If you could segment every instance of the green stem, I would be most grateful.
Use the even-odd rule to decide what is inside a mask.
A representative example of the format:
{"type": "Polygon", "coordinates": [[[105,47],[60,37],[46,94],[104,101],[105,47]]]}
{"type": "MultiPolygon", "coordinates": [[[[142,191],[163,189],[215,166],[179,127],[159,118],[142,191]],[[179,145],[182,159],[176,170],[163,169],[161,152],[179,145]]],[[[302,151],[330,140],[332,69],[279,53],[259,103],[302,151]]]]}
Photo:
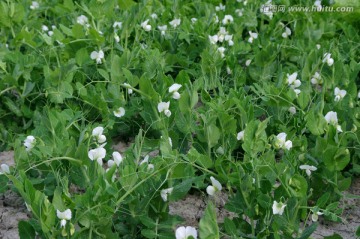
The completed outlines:
{"type": "Polygon", "coordinates": [[[34,165],[28,168],[25,172],[25,173],[32,169],[37,167],[43,164],[48,163],[53,161],[64,160],[72,161],[78,163],[82,163],[82,161],[80,160],[69,157],[57,157],[47,160],[44,161],[34,165]]]}
{"type": "Polygon", "coordinates": [[[8,91],[16,88],[15,86],[11,86],[13,87],[9,87],[1,91],[0,92],[0,96],[6,92],[8,91]]]}

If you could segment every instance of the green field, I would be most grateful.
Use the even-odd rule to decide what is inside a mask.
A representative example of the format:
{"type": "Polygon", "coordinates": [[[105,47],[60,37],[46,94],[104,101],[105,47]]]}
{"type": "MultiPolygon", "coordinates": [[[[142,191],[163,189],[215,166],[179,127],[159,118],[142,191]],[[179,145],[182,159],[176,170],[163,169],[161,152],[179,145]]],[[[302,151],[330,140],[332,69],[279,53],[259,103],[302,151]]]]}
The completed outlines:
{"type": "Polygon", "coordinates": [[[226,1],[212,0],[37,0],[1,0],[0,5],[0,151],[15,150],[15,165],[10,167],[0,161],[0,193],[10,190],[22,195],[32,219],[18,223],[20,238],[104,238],[148,238],[205,239],[232,238],[307,239],[316,230],[319,218],[337,222],[342,221],[342,209],[338,204],[354,178],[360,175],[360,34],[360,4],[356,1],[275,0],[271,1],[249,0],[226,1]],[[205,198],[207,206],[197,225],[187,225],[180,216],[169,214],[169,205],[190,195],[200,195],[205,198]],[[226,217],[222,223],[217,220],[218,198],[224,194],[228,197],[224,207],[236,217],[226,217]],[[120,142],[128,145],[120,152],[113,148],[120,142]]]}

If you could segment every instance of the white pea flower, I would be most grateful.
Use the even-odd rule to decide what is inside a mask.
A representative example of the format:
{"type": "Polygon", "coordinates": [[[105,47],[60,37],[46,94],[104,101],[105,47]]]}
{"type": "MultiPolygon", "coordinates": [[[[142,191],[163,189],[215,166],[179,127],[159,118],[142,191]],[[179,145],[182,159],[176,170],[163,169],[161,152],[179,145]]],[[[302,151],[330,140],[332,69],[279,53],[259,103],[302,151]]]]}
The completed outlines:
{"type": "Polygon", "coordinates": [[[344,98],[347,93],[347,91],[345,90],[340,90],[337,86],[334,90],[335,97],[334,101],[337,102],[344,98]]]}
{"type": "Polygon", "coordinates": [[[192,238],[197,239],[197,230],[193,227],[189,226],[185,227],[183,226],[176,229],[176,234],[175,232],[176,239],[187,239],[191,237],[194,237],[192,238]]]}
{"type": "Polygon", "coordinates": [[[122,22],[118,22],[116,20],[113,25],[114,30],[117,31],[117,29],[121,29],[122,27],[122,22]]]}
{"type": "Polygon", "coordinates": [[[192,24],[196,23],[198,19],[196,18],[191,18],[191,20],[192,24]]]}
{"type": "Polygon", "coordinates": [[[225,35],[225,39],[224,37],[225,41],[227,41],[229,45],[230,46],[234,45],[234,44],[233,40],[232,42],[233,35],[225,35]]]}
{"type": "Polygon", "coordinates": [[[36,140],[34,136],[30,135],[29,137],[28,135],[24,141],[24,146],[26,147],[26,151],[29,151],[35,146],[36,140]]]}
{"type": "Polygon", "coordinates": [[[305,165],[301,165],[299,168],[306,171],[306,173],[309,177],[311,176],[311,172],[314,171],[318,170],[317,169],[315,166],[305,165]]]}
{"type": "Polygon", "coordinates": [[[357,96],[358,98],[359,100],[360,98],[360,91],[359,91],[357,96]]]}
{"type": "Polygon", "coordinates": [[[316,6],[317,11],[321,11],[322,9],[321,0],[316,0],[314,3],[315,8],[316,6]]]}
{"type": "Polygon", "coordinates": [[[316,44],[316,48],[319,50],[321,47],[321,45],[320,44],[316,44]]]}
{"type": "Polygon", "coordinates": [[[83,25],[83,26],[88,24],[88,18],[86,16],[82,15],[81,14],[78,18],[77,16],[77,23],[81,25],[83,25]]]}
{"type": "Polygon", "coordinates": [[[288,111],[293,115],[296,114],[296,108],[292,106],[293,107],[289,107],[288,111]]]}
{"type": "Polygon", "coordinates": [[[337,113],[332,111],[328,112],[325,116],[325,120],[326,120],[328,124],[337,125],[338,123],[337,113]]]}
{"type": "Polygon", "coordinates": [[[317,212],[313,212],[312,216],[311,217],[313,222],[314,222],[318,221],[318,217],[319,215],[323,215],[324,214],[318,211],[317,212]]]}
{"type": "Polygon", "coordinates": [[[141,27],[146,31],[150,31],[152,27],[150,27],[152,26],[148,24],[149,20],[148,18],[146,21],[145,19],[145,21],[141,23],[141,27]]]}
{"type": "Polygon", "coordinates": [[[171,137],[168,137],[169,143],[172,148],[173,144],[172,146],[172,141],[171,137]]]}
{"type": "Polygon", "coordinates": [[[210,179],[212,183],[212,185],[209,185],[206,189],[206,190],[208,194],[208,195],[213,196],[217,191],[221,191],[222,190],[222,186],[221,186],[220,182],[213,177],[211,175],[210,179]]]}
{"type": "Polygon", "coordinates": [[[244,140],[244,135],[245,131],[243,130],[244,131],[240,131],[237,135],[237,140],[244,140]]]}
{"type": "Polygon", "coordinates": [[[149,163],[149,155],[146,155],[143,160],[138,164],[141,165],[145,163],[149,163]]]}
{"type": "Polygon", "coordinates": [[[62,220],[61,221],[60,223],[61,227],[65,227],[65,226],[67,222],[65,221],[70,220],[71,220],[72,216],[72,213],[70,209],[67,209],[63,212],[62,212],[58,210],[57,211],[57,217],[62,220]]]}
{"type": "Polygon", "coordinates": [[[248,66],[251,64],[252,60],[248,59],[247,61],[246,59],[245,65],[248,66]]]}
{"type": "Polygon", "coordinates": [[[215,15],[214,18],[214,23],[216,23],[216,25],[219,21],[219,19],[217,15],[215,15]]]}
{"type": "Polygon", "coordinates": [[[116,151],[112,153],[112,156],[115,164],[118,166],[120,165],[121,162],[122,164],[123,159],[121,154],[118,152],[116,151]]]}
{"type": "Polygon", "coordinates": [[[39,8],[39,3],[36,1],[32,1],[32,3],[30,7],[30,9],[34,10],[39,8]]]}
{"type": "Polygon", "coordinates": [[[174,19],[168,23],[173,27],[174,28],[175,28],[180,25],[181,21],[181,19],[174,19]]]}
{"type": "Polygon", "coordinates": [[[118,44],[120,42],[120,38],[115,32],[114,37],[115,40],[118,44]]]}
{"type": "Polygon", "coordinates": [[[315,72],[315,74],[313,75],[311,79],[311,83],[315,85],[316,84],[320,84],[322,83],[321,74],[320,76],[319,72],[315,72]]]}
{"type": "Polygon", "coordinates": [[[280,202],[279,203],[276,201],[274,201],[273,204],[272,208],[273,212],[274,215],[279,214],[277,215],[282,215],[284,211],[284,209],[286,206],[287,205],[280,202]]]}
{"type": "Polygon", "coordinates": [[[157,19],[158,17],[156,13],[152,13],[154,14],[151,14],[151,18],[153,19],[157,19]]]}
{"type": "Polygon", "coordinates": [[[162,25],[164,26],[158,26],[158,28],[161,32],[161,35],[165,35],[165,31],[167,30],[167,25],[162,25]]]}
{"type": "Polygon", "coordinates": [[[119,107],[117,110],[113,111],[114,115],[119,118],[125,115],[125,109],[123,107],[119,107]]]}
{"type": "Polygon", "coordinates": [[[331,54],[329,53],[325,53],[323,57],[323,58],[322,62],[324,63],[326,62],[328,66],[332,66],[334,62],[334,60],[335,59],[331,58],[331,54]]]}
{"type": "Polygon", "coordinates": [[[222,47],[220,47],[216,50],[220,53],[222,59],[223,58],[225,57],[224,51],[225,53],[226,48],[222,47]]]}
{"type": "Polygon", "coordinates": [[[51,36],[55,33],[52,31],[48,31],[48,36],[52,37],[51,36]]]}
{"type": "Polygon", "coordinates": [[[270,18],[271,20],[273,17],[273,13],[272,8],[273,10],[272,0],[268,0],[265,4],[262,4],[260,8],[260,12],[264,14],[270,18]]]}
{"type": "Polygon", "coordinates": [[[96,160],[99,165],[101,166],[103,165],[103,161],[101,161],[105,158],[106,154],[106,150],[102,147],[98,147],[100,148],[92,149],[88,152],[88,156],[91,161],[92,161],[96,160]]]}
{"type": "Polygon", "coordinates": [[[285,27],[285,32],[282,33],[282,37],[285,38],[289,37],[291,34],[291,29],[287,27],[285,27]]]}
{"type": "Polygon", "coordinates": [[[42,25],[42,31],[46,31],[45,32],[49,31],[49,29],[46,25],[42,25]]]}
{"type": "Polygon", "coordinates": [[[170,86],[169,91],[169,93],[171,93],[173,98],[176,99],[180,99],[181,95],[178,92],[178,90],[183,86],[180,84],[174,83],[174,84],[170,86]]]}
{"type": "Polygon", "coordinates": [[[209,34],[209,39],[211,44],[216,44],[218,41],[219,40],[218,35],[210,36],[209,34]]]}
{"type": "Polygon", "coordinates": [[[103,135],[104,128],[100,126],[95,128],[94,128],[92,132],[92,136],[96,139],[98,143],[104,143],[106,141],[106,137],[107,136],[103,135]]]}
{"type": "Polygon", "coordinates": [[[298,73],[296,72],[294,72],[294,73],[290,75],[288,73],[287,76],[286,83],[293,89],[297,88],[301,85],[301,81],[297,79],[297,77],[298,73]]]}
{"type": "Polygon", "coordinates": [[[172,187],[170,188],[169,188],[161,190],[161,194],[160,192],[162,198],[165,203],[167,200],[168,195],[172,193],[173,189],[172,187]]]}
{"type": "Polygon", "coordinates": [[[253,43],[253,40],[258,38],[258,33],[257,33],[250,31],[249,30],[249,34],[250,36],[248,40],[249,43],[253,43]]]}
{"type": "Polygon", "coordinates": [[[236,9],[235,12],[239,17],[243,16],[243,13],[244,9],[236,9]]]}
{"type": "Polygon", "coordinates": [[[152,171],[154,169],[154,165],[149,163],[149,155],[146,155],[143,160],[139,163],[139,165],[146,164],[144,163],[148,164],[147,169],[148,171],[152,171]]]}
{"type": "Polygon", "coordinates": [[[160,102],[157,107],[158,109],[158,111],[159,113],[164,112],[164,114],[168,117],[172,116],[171,115],[171,111],[169,110],[170,102],[160,102]]]}
{"type": "Polygon", "coordinates": [[[0,175],[5,174],[10,174],[10,170],[8,165],[6,164],[1,164],[0,167],[0,175]]]}
{"type": "Polygon", "coordinates": [[[275,145],[276,147],[285,149],[290,150],[292,147],[292,141],[288,140],[286,140],[287,134],[283,132],[281,133],[276,136],[276,140],[275,145]]]}
{"type": "Polygon", "coordinates": [[[294,89],[294,91],[296,95],[297,98],[298,96],[301,92],[302,91],[298,89],[294,89]]]}
{"type": "Polygon", "coordinates": [[[228,34],[228,33],[225,27],[220,27],[219,31],[217,35],[218,35],[218,40],[219,42],[223,42],[228,34]]]}
{"type": "Polygon", "coordinates": [[[150,171],[154,170],[154,165],[152,164],[148,164],[147,171],[150,171]]]}
{"type": "MultiPolygon", "coordinates": [[[[114,164],[115,166],[115,164],[114,160],[108,160],[107,162],[108,168],[111,168],[114,164]]],[[[108,170],[107,169],[107,171],[108,171],[108,170]]]]}
{"type": "Polygon", "coordinates": [[[232,74],[232,71],[230,67],[228,66],[227,65],[226,70],[227,74],[230,75],[232,74]]]}
{"type": "Polygon", "coordinates": [[[327,123],[332,125],[335,126],[338,132],[343,132],[340,125],[338,123],[337,113],[333,111],[330,111],[324,116],[326,121],[327,121],[327,123]]]}
{"type": "Polygon", "coordinates": [[[130,84],[126,83],[124,83],[125,87],[127,87],[128,91],[128,93],[129,95],[133,93],[133,89],[129,88],[132,86],[130,84]]]}
{"type": "Polygon", "coordinates": [[[230,15],[225,15],[223,20],[222,21],[223,25],[226,25],[230,23],[233,23],[234,20],[232,16],[230,15]]]}
{"type": "Polygon", "coordinates": [[[102,62],[103,57],[104,59],[104,52],[101,50],[98,51],[100,52],[93,51],[90,56],[90,57],[92,60],[96,60],[97,65],[98,64],[101,64],[102,62]]]}
{"type": "Polygon", "coordinates": [[[217,11],[225,11],[226,6],[221,3],[220,2],[219,6],[216,6],[215,9],[217,11]]]}
{"type": "Polygon", "coordinates": [[[216,153],[221,154],[219,155],[224,155],[225,152],[223,147],[221,146],[216,149],[216,153]]]}

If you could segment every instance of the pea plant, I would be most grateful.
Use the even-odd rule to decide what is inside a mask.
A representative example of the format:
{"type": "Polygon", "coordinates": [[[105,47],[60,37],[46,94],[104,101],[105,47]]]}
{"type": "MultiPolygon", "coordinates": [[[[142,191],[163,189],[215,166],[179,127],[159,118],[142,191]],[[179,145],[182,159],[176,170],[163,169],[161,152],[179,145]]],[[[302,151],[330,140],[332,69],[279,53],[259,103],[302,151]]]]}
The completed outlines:
{"type": "Polygon", "coordinates": [[[0,193],[10,188],[21,195],[32,218],[18,223],[20,238],[175,238],[179,239],[246,238],[310,238],[317,227],[319,217],[339,223],[342,219],[342,210],[339,204],[343,191],[350,187],[352,178],[360,173],[360,130],[359,73],[360,69],[359,28],[360,5],[353,1],[300,0],[296,2],[285,0],[252,1],[248,0],[227,1],[109,0],[49,1],[5,0],[0,3],[0,150],[15,150],[15,167],[1,164],[0,193]],[[206,194],[207,205],[198,225],[186,225],[183,218],[169,214],[169,204],[184,198],[190,194],[206,194]],[[224,208],[236,216],[217,222],[216,202],[222,192],[229,196],[224,208]],[[115,151],[112,146],[120,140],[131,144],[124,152],[115,151]],[[350,12],[327,12],[323,9],[350,7],[350,12]],[[280,4],[286,11],[274,11],[280,4]],[[315,10],[305,12],[304,7],[315,10]]]}

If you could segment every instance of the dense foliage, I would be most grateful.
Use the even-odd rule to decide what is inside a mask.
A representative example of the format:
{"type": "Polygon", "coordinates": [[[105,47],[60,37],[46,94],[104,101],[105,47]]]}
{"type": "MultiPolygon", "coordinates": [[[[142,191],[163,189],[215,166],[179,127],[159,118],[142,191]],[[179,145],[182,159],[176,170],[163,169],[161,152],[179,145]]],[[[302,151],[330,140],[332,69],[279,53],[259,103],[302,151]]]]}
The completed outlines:
{"type": "Polygon", "coordinates": [[[308,238],[316,228],[318,216],[340,222],[342,213],[339,203],[343,191],[349,188],[353,176],[360,173],[360,130],[359,73],[360,69],[359,4],[355,1],[322,1],[299,0],[257,1],[179,0],[117,0],[51,0],[47,1],[3,0],[0,5],[0,150],[15,149],[16,168],[1,165],[1,192],[10,187],[20,193],[32,215],[32,219],[20,222],[19,231],[22,238],[34,238],[35,234],[43,238],[208,238],[308,238]],[[169,215],[169,202],[182,199],[189,193],[208,194],[209,202],[198,228],[184,227],[180,217],[169,215]],[[237,214],[235,218],[226,218],[224,223],[217,223],[213,198],[218,196],[220,190],[230,195],[225,209],[237,214]],[[125,152],[115,152],[111,146],[119,140],[132,143],[125,152]],[[326,12],[319,9],[326,7],[353,7],[350,12],[326,12]],[[316,7],[316,11],[290,10],[290,6],[316,7]],[[265,9],[282,5],[286,11],[271,12],[265,9]]]}

